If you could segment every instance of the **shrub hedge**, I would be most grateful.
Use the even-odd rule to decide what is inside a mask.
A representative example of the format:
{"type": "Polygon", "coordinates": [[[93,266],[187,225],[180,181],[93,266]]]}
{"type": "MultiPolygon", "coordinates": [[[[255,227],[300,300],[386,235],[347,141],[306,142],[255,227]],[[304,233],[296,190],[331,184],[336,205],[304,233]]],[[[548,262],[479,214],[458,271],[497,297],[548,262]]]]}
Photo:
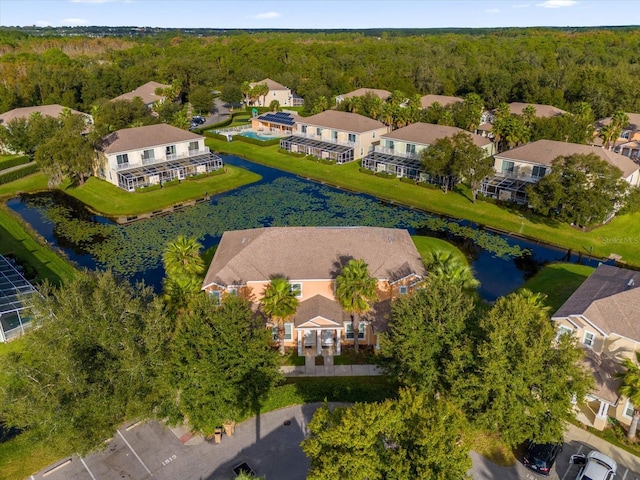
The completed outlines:
{"type": "Polygon", "coordinates": [[[26,156],[21,156],[0,160],[0,171],[16,166],[26,164],[31,160],[26,156]]]}
{"type": "Polygon", "coordinates": [[[32,174],[36,172],[38,168],[36,164],[32,164],[20,169],[5,173],[0,175],[0,184],[4,184],[27,176],[32,174]]]}
{"type": "Polygon", "coordinates": [[[280,143],[280,139],[276,138],[268,140],[261,140],[240,135],[236,135],[232,137],[234,141],[238,140],[239,141],[259,146],[266,146],[277,145],[280,143]]]}

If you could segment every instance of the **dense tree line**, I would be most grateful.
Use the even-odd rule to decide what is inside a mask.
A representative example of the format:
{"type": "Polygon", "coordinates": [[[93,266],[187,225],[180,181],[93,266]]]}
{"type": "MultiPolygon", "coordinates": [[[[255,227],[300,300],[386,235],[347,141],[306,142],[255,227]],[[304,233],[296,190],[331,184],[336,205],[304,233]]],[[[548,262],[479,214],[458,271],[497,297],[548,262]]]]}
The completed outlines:
{"type": "Polygon", "coordinates": [[[260,33],[201,38],[184,35],[150,37],[131,39],[83,39],[37,38],[5,32],[1,43],[0,72],[4,80],[0,87],[0,110],[5,111],[15,107],[55,102],[86,111],[100,98],[112,98],[153,79],[169,83],[180,80],[186,97],[198,86],[229,91],[230,86],[269,77],[293,89],[311,105],[321,96],[329,99],[360,87],[381,88],[405,92],[408,97],[427,93],[464,96],[469,93],[477,93],[490,109],[502,102],[519,101],[554,105],[569,111],[580,102],[589,103],[596,118],[611,115],[615,110],[640,111],[640,87],[635,80],[640,72],[639,29],[590,31],[570,33],[548,29],[487,30],[479,34],[427,33],[404,36],[384,35],[373,37],[354,32],[332,33],[260,33]]]}

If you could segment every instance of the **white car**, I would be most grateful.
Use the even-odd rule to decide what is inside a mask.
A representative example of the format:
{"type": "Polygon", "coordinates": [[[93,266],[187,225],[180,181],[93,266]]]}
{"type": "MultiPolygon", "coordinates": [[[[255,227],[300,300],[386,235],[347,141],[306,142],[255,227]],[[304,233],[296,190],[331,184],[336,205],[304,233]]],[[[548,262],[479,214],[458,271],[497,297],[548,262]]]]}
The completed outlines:
{"type": "Polygon", "coordinates": [[[573,455],[571,458],[571,463],[583,465],[582,466],[575,480],[610,480],[614,478],[617,470],[617,463],[611,458],[595,450],[586,455],[573,455]]]}

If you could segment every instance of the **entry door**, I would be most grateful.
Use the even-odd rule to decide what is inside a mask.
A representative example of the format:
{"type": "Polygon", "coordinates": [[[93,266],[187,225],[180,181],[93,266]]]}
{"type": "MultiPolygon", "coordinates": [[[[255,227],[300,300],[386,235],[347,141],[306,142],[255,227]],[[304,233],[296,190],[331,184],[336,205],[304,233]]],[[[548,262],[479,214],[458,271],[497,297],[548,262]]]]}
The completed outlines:
{"type": "Polygon", "coordinates": [[[316,334],[315,330],[306,330],[304,336],[304,343],[305,347],[311,347],[315,346],[316,340],[316,334]]]}
{"type": "Polygon", "coordinates": [[[329,347],[333,346],[334,342],[334,334],[333,330],[322,330],[321,334],[322,342],[322,346],[325,347],[329,347]]]}

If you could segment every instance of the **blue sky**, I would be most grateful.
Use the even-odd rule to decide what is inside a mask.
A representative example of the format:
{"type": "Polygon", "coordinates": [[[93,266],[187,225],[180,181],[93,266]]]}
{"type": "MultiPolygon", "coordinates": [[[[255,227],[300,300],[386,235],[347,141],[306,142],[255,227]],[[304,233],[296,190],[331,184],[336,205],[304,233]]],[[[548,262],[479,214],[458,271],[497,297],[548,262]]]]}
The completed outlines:
{"type": "Polygon", "coordinates": [[[409,0],[339,0],[327,1],[305,0],[275,1],[230,0],[0,0],[0,26],[40,25],[45,26],[104,25],[109,26],[144,26],[186,28],[210,27],[215,28],[396,28],[566,26],[640,25],[640,0],[409,0]]]}

